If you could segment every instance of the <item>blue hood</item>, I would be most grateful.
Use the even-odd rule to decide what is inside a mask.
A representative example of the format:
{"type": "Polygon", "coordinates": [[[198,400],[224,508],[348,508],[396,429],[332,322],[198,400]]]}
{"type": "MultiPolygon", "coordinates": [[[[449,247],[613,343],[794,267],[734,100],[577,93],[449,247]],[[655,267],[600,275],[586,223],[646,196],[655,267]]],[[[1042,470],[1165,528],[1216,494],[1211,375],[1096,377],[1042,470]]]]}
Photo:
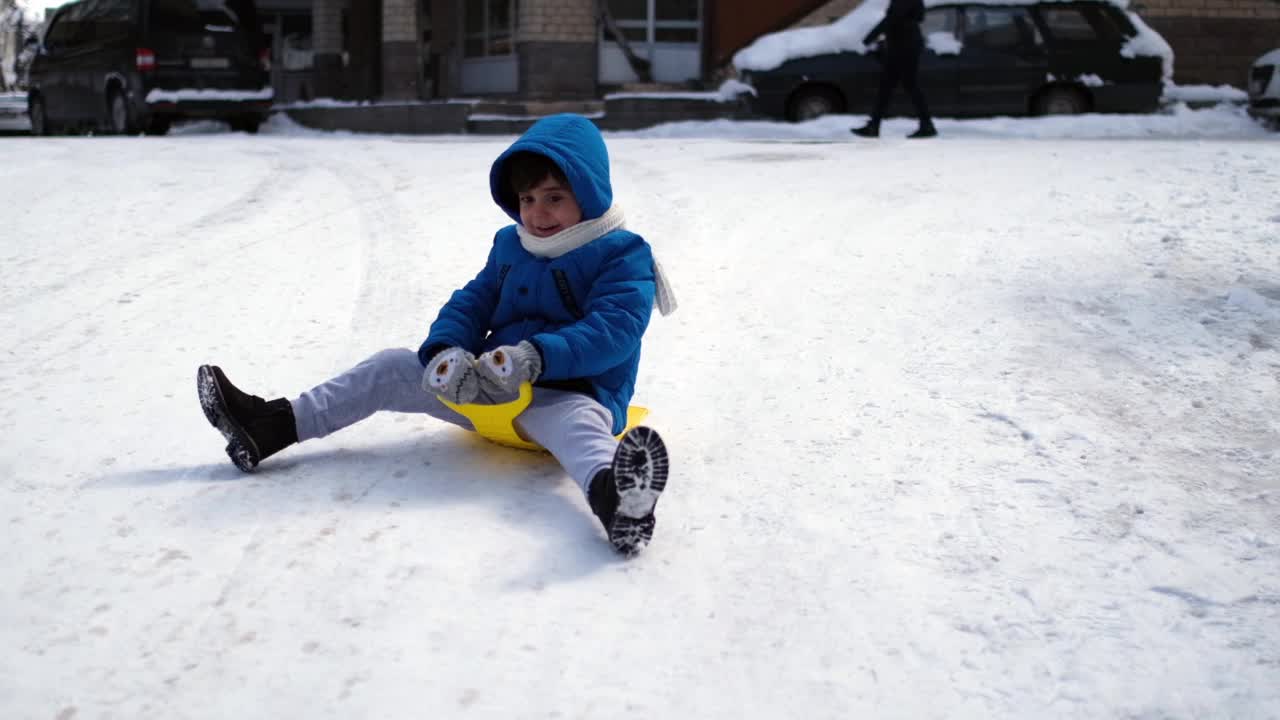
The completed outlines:
{"type": "Polygon", "coordinates": [[[519,210],[515,195],[506,184],[505,161],[514,153],[523,151],[536,153],[549,158],[562,170],[568,180],[583,214],[583,220],[597,219],[612,206],[612,192],[609,174],[609,157],[603,138],[595,125],[584,116],[572,114],[559,114],[540,119],[495,160],[491,168],[490,179],[491,193],[494,200],[514,221],[520,222],[519,210]]]}

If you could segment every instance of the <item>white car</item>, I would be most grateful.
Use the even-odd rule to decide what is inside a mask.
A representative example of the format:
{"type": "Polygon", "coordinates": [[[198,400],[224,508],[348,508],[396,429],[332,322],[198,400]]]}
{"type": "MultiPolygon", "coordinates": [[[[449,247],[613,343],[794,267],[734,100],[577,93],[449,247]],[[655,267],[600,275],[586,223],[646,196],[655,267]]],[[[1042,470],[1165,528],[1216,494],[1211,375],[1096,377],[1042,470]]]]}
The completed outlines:
{"type": "Polygon", "coordinates": [[[1275,49],[1263,55],[1254,62],[1250,71],[1248,87],[1249,93],[1249,109],[1251,115],[1263,120],[1276,129],[1280,129],[1280,49],[1275,49]]]}
{"type": "Polygon", "coordinates": [[[25,95],[16,93],[0,93],[0,133],[9,132],[24,132],[30,129],[27,113],[25,95]]]}

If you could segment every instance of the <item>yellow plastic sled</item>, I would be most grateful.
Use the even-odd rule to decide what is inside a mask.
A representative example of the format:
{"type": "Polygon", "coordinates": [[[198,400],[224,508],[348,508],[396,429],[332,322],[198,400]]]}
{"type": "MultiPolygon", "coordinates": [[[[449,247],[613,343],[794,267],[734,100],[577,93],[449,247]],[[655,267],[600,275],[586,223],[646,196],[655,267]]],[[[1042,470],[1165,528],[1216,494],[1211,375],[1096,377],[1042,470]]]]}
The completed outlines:
{"type": "MultiPolygon", "coordinates": [[[[533,395],[532,384],[525,382],[520,385],[518,398],[508,403],[495,405],[475,404],[455,404],[442,397],[437,396],[443,404],[467,418],[474,426],[477,433],[489,441],[511,447],[532,450],[545,450],[545,448],[521,438],[514,427],[514,421],[531,403],[533,395]]],[[[626,427],[618,437],[639,424],[646,418],[649,412],[647,408],[631,405],[628,409],[626,427]]]]}

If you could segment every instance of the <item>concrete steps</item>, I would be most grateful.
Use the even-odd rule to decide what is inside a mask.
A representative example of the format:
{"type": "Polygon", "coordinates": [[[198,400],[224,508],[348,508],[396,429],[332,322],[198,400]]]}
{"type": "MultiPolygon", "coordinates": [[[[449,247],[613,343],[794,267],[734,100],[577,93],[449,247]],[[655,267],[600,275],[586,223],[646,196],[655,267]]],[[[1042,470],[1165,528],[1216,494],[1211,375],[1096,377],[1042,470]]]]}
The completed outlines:
{"type": "Polygon", "coordinates": [[[482,100],[471,105],[467,123],[467,132],[473,134],[521,134],[540,118],[561,113],[574,113],[593,118],[604,117],[604,101],[596,99],[591,100],[551,101],[526,100],[522,101],[498,100],[482,100]]]}
{"type": "Polygon", "coordinates": [[[697,93],[682,89],[624,88],[614,95],[603,98],[560,100],[497,98],[479,98],[341,106],[319,105],[284,109],[291,118],[302,125],[319,129],[377,133],[511,135],[521,134],[540,118],[568,111],[586,116],[604,130],[633,130],[668,122],[687,120],[742,119],[750,115],[744,100],[726,101],[711,93],[697,93]]]}

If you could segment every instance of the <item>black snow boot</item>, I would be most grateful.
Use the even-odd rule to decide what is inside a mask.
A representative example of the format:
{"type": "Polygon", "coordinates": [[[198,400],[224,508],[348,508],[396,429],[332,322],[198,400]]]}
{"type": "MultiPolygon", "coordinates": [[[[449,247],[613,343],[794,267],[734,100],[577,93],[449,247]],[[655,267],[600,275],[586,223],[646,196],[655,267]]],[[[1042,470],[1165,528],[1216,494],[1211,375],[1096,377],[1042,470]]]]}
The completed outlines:
{"type": "Polygon", "coordinates": [[[666,484],[669,468],[668,457],[665,445],[656,431],[646,427],[636,427],[626,433],[620,441],[611,467],[601,471],[593,479],[587,497],[592,510],[601,521],[615,550],[626,556],[633,556],[642,550],[651,540],[656,522],[654,511],[656,503],[666,484]]]}
{"type": "Polygon", "coordinates": [[[866,138],[879,138],[880,121],[872,119],[863,126],[859,128],[850,129],[850,132],[858,136],[866,138]]]}
{"type": "Polygon", "coordinates": [[[920,122],[918,130],[907,137],[914,139],[929,138],[936,137],[938,133],[931,119],[926,118],[920,122]]]}
{"type": "Polygon", "coordinates": [[[243,392],[230,383],[221,369],[217,366],[203,365],[198,369],[197,378],[199,399],[206,418],[227,440],[226,453],[234,464],[243,472],[251,472],[261,461],[298,441],[295,421],[290,401],[282,398],[269,401],[243,392]]]}

